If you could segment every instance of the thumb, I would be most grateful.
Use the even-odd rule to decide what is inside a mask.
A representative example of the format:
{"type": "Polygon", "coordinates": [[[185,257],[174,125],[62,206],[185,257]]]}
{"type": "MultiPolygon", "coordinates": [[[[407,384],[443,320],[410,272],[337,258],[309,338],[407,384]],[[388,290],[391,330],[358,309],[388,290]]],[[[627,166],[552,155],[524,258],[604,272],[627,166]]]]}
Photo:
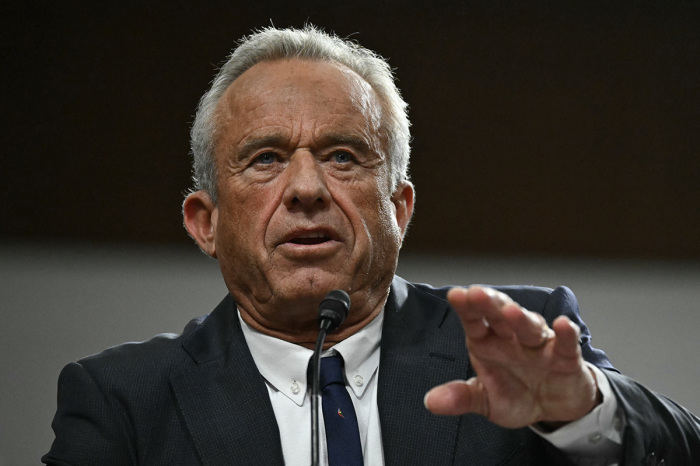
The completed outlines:
{"type": "Polygon", "coordinates": [[[435,414],[444,415],[461,415],[469,412],[478,414],[488,417],[489,413],[489,407],[487,394],[485,389],[476,376],[466,381],[460,380],[453,381],[433,388],[424,396],[424,403],[427,409],[435,414]]]}

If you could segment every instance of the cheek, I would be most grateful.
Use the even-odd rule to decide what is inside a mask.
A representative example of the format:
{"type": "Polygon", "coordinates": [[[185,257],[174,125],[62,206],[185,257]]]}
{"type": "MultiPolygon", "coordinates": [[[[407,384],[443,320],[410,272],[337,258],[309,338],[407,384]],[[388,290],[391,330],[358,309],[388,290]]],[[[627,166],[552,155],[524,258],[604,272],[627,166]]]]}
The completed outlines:
{"type": "Polygon", "coordinates": [[[271,217],[275,210],[273,189],[262,189],[257,186],[248,186],[238,186],[231,188],[220,196],[220,205],[228,206],[227,210],[221,213],[219,219],[221,235],[227,235],[221,239],[226,242],[229,248],[239,249],[244,244],[259,241],[265,233],[271,217]]]}
{"type": "Polygon", "coordinates": [[[387,246],[393,245],[397,250],[401,242],[401,232],[397,222],[395,208],[392,202],[388,198],[380,204],[380,229],[383,235],[383,237],[387,246]]]}
{"type": "Polygon", "coordinates": [[[400,231],[395,219],[393,205],[390,201],[380,198],[367,205],[363,220],[367,232],[365,237],[355,252],[364,255],[358,267],[365,272],[355,275],[363,281],[363,285],[357,285],[358,289],[367,285],[366,281],[368,280],[371,288],[387,286],[396,268],[401,241],[400,231]]]}
{"type": "Polygon", "coordinates": [[[393,254],[400,244],[400,230],[396,221],[396,217],[394,207],[390,199],[386,198],[380,193],[376,193],[376,195],[370,199],[364,197],[361,202],[363,202],[361,216],[371,256],[376,257],[387,257],[393,254]]]}

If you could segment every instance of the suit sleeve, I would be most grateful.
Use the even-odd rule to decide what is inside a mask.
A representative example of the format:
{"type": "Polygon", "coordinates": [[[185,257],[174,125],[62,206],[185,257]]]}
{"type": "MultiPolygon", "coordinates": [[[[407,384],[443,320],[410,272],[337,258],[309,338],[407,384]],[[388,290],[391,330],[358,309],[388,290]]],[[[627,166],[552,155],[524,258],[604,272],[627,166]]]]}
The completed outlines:
{"type": "Polygon", "coordinates": [[[83,366],[77,363],[71,363],[62,370],[58,383],[58,406],[52,425],[55,435],[55,439],[49,452],[41,460],[48,465],[66,466],[109,465],[118,466],[136,464],[130,459],[129,448],[121,424],[123,420],[115,414],[103,391],[98,384],[83,366]]]}
{"type": "Polygon", "coordinates": [[[581,333],[579,342],[581,347],[582,355],[584,359],[602,369],[617,371],[613,366],[604,351],[594,348],[591,343],[591,334],[587,326],[581,317],[577,300],[574,294],[569,288],[562,286],[553,290],[546,302],[542,313],[549,325],[560,315],[566,316],[580,327],[581,333]]]}
{"type": "Polygon", "coordinates": [[[681,406],[649,389],[629,378],[614,372],[604,371],[625,417],[626,425],[623,435],[623,460],[621,464],[647,464],[688,465],[700,464],[700,419],[681,406]]]}
{"type": "Polygon", "coordinates": [[[622,375],[612,366],[605,353],[592,346],[590,332],[580,317],[576,298],[567,287],[559,287],[552,292],[544,308],[543,314],[549,323],[558,315],[564,314],[581,327],[581,338],[580,342],[584,359],[603,369],[610,383],[618,402],[618,407],[624,414],[626,425],[623,435],[623,454],[621,464],[665,464],[672,465],[700,464],[700,420],[684,408],[627,377],[622,375]]]}

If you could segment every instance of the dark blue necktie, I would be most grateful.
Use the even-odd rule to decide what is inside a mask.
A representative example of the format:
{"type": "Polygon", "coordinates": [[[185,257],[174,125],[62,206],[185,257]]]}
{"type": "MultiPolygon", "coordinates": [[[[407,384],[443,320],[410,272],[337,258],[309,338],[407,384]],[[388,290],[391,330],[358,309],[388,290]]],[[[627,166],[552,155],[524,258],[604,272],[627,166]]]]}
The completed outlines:
{"type": "Polygon", "coordinates": [[[363,466],[363,457],[357,420],[352,401],[345,385],[343,373],[343,358],[338,355],[321,359],[320,380],[320,385],[328,454],[329,466],[363,466]]]}

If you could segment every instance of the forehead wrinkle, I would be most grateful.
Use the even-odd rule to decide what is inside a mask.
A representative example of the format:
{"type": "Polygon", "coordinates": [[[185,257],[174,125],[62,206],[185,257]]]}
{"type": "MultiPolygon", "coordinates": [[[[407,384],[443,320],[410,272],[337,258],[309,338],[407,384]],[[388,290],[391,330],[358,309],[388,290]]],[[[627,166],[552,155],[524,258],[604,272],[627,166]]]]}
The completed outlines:
{"type": "MultiPolygon", "coordinates": [[[[316,79],[301,85],[285,81],[276,86],[261,90],[256,87],[256,80],[237,79],[226,91],[218,106],[217,119],[221,130],[236,119],[236,115],[261,115],[263,119],[276,117],[265,112],[270,100],[280,99],[287,104],[286,109],[290,134],[284,134],[286,130],[275,134],[255,136],[249,140],[245,136],[238,144],[229,140],[230,145],[227,149],[241,155],[267,144],[281,146],[302,142],[304,132],[310,130],[311,139],[309,143],[318,139],[319,129],[330,123],[317,121],[319,116],[303,105],[298,105],[296,99],[302,97],[324,108],[327,116],[333,115],[334,124],[341,129],[334,129],[335,134],[321,135],[324,139],[335,140],[340,143],[347,143],[360,148],[368,148],[378,154],[383,155],[383,124],[382,120],[383,108],[379,99],[371,85],[355,72],[340,64],[331,64],[340,72],[345,82],[343,92],[330,97],[325,92],[316,92],[308,93],[308,85],[327,87],[328,83],[323,79],[316,79]],[[362,114],[364,123],[357,127],[357,122],[347,121],[349,107],[352,109],[350,113],[362,114]],[[354,132],[358,133],[357,137],[350,135],[354,132]]],[[[216,135],[224,139],[225,131],[215,131],[216,135]]],[[[323,143],[314,141],[314,145],[323,143]]],[[[277,113],[278,118],[283,116],[277,113]]]]}
{"type": "Polygon", "coordinates": [[[274,133],[258,137],[248,137],[244,138],[245,142],[241,141],[243,143],[238,145],[237,152],[240,154],[245,154],[266,146],[278,147],[286,144],[288,140],[287,136],[281,133],[274,133]]]}
{"type": "Polygon", "coordinates": [[[341,145],[348,145],[362,152],[368,152],[372,150],[370,143],[363,137],[352,134],[335,131],[324,131],[315,138],[318,144],[322,146],[341,145]]]}

